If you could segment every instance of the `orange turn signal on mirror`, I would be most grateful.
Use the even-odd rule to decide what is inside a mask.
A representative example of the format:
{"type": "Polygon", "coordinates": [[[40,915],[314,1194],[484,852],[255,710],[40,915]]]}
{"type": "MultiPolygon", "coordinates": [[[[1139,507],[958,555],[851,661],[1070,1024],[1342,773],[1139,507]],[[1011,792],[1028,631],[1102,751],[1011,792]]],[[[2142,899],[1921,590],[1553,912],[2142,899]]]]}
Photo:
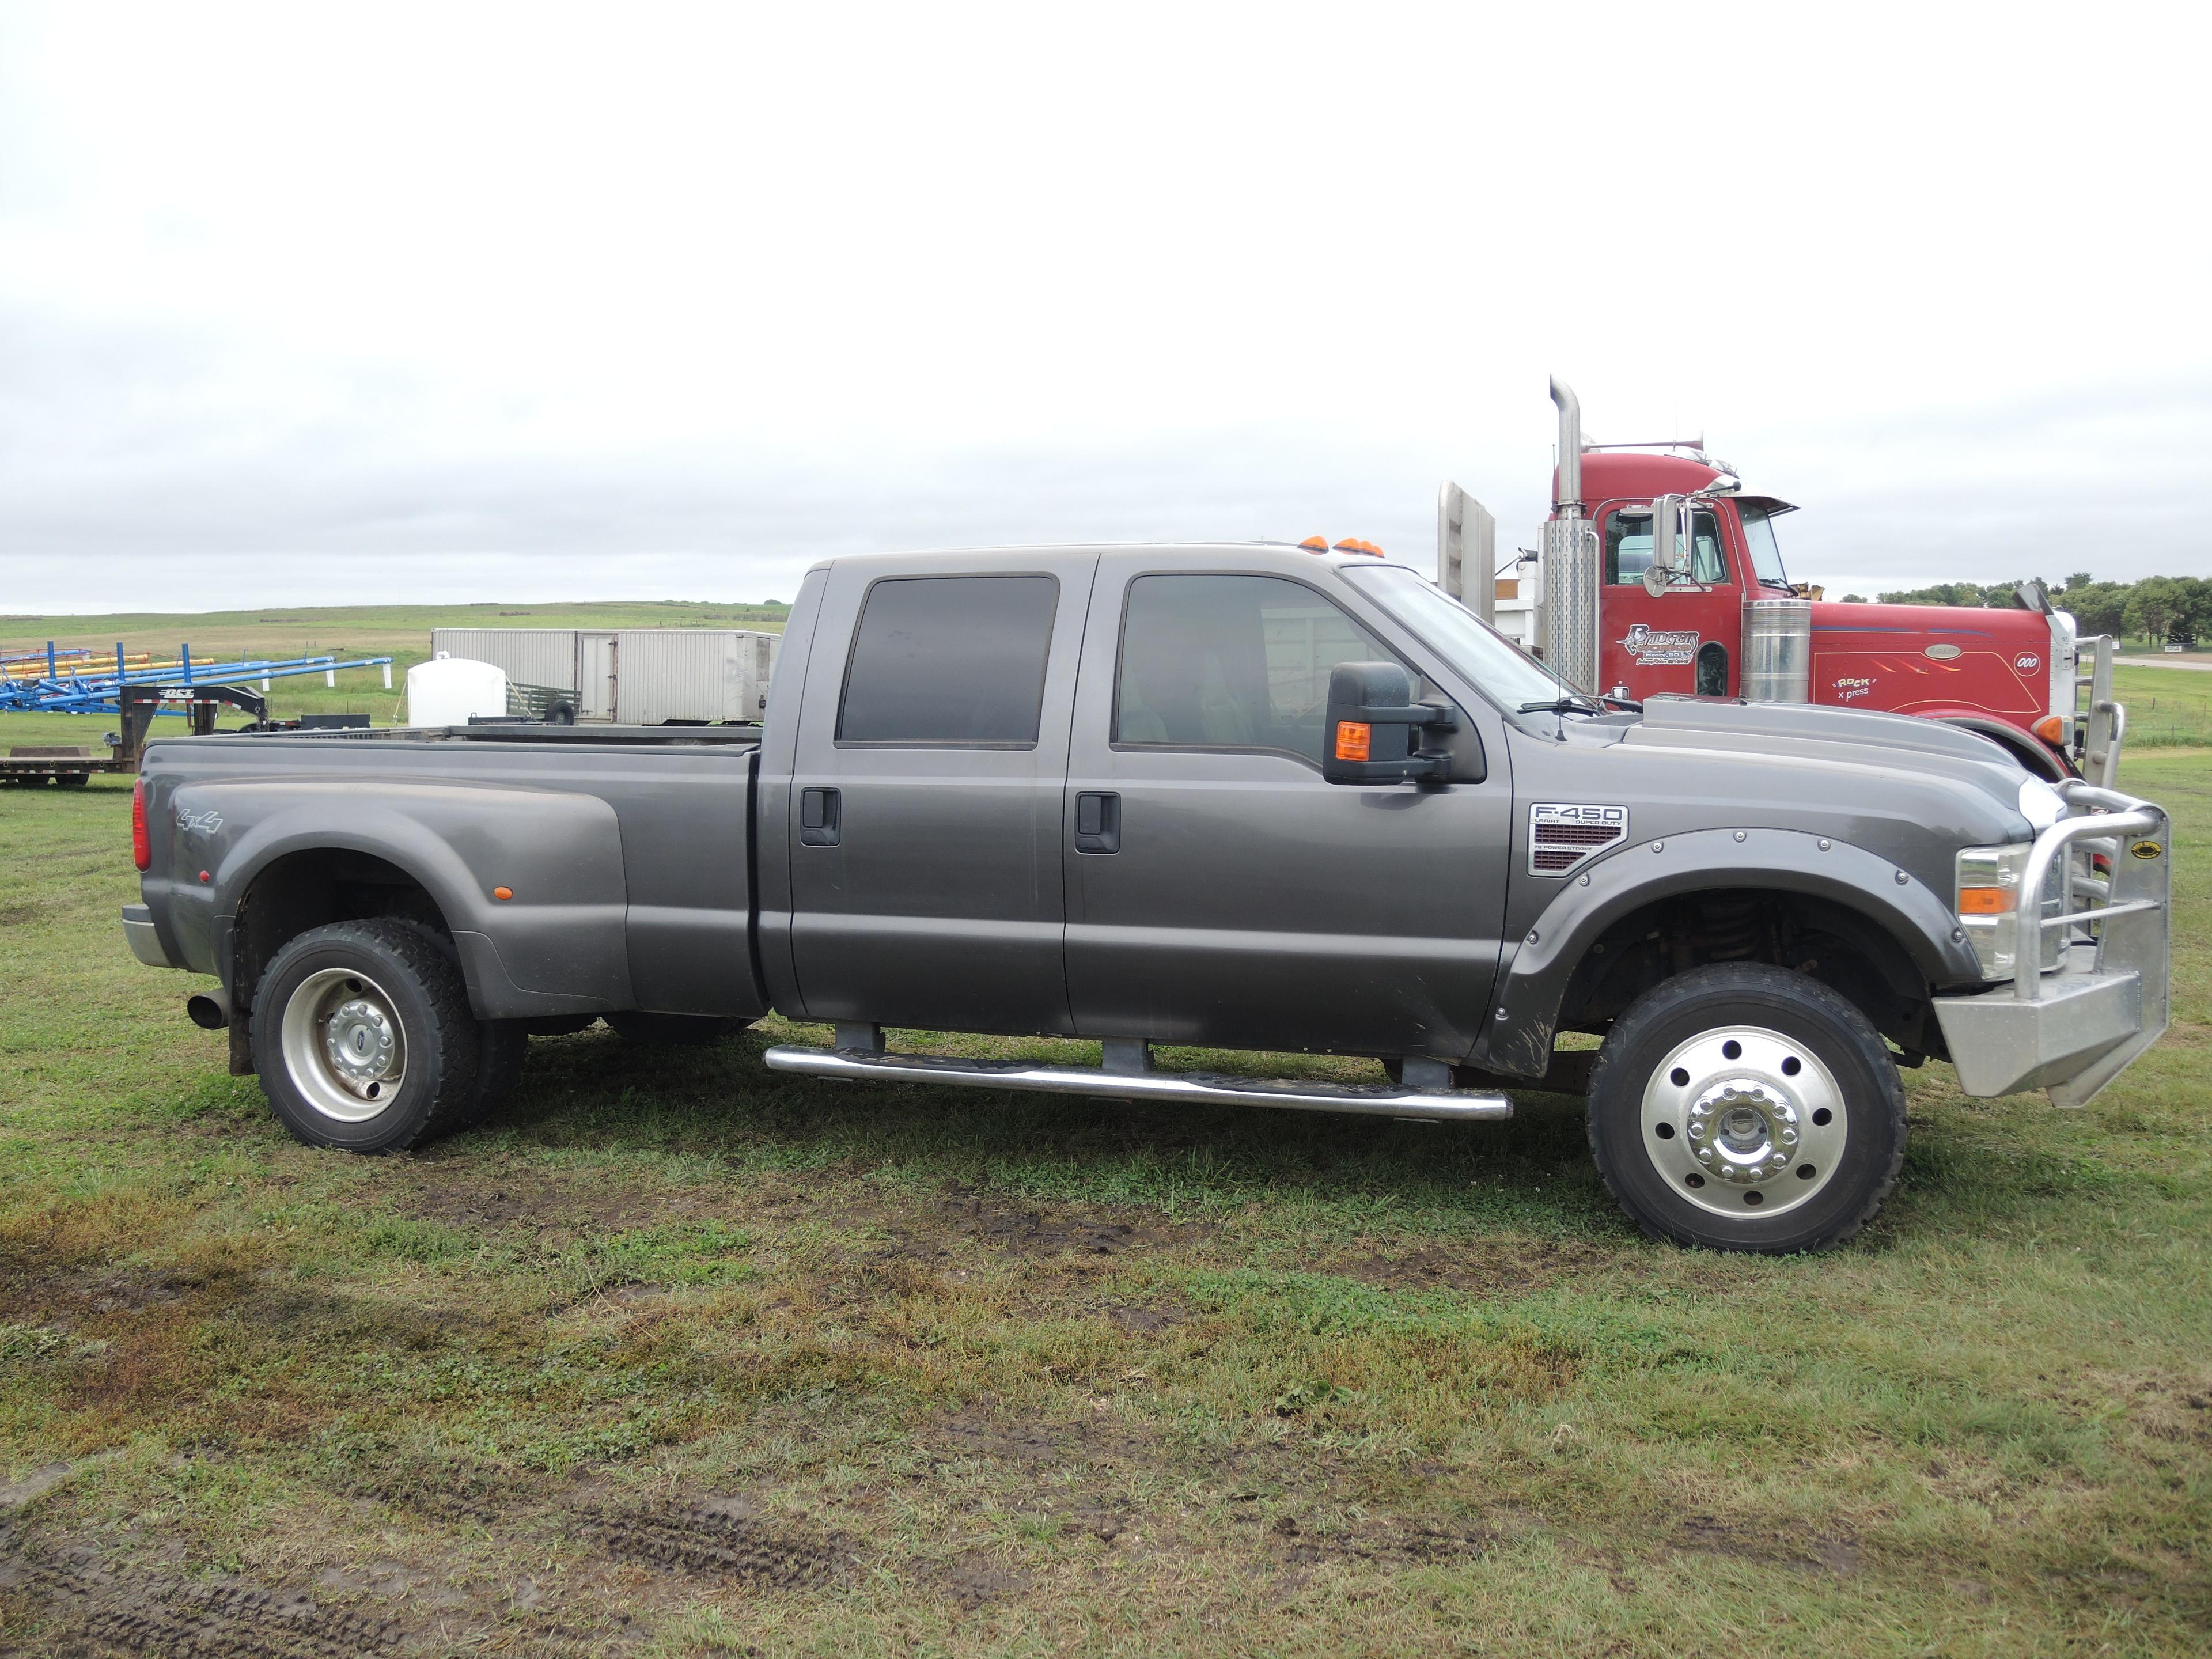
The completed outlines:
{"type": "Polygon", "coordinates": [[[1959,891],[1959,914],[1962,915],[1990,915],[2007,913],[2014,909],[2014,889],[2001,887],[1962,888],[1959,891]]]}
{"type": "Polygon", "coordinates": [[[1370,757],[1371,726],[1364,722],[1340,721],[1337,724],[1334,755],[1339,761],[1365,763],[1370,757]]]}
{"type": "Polygon", "coordinates": [[[2063,720],[2059,715],[2051,715],[2035,723],[2032,729],[2035,734],[2047,743],[2056,745],[2062,742],[2063,732],[2063,720]]]}

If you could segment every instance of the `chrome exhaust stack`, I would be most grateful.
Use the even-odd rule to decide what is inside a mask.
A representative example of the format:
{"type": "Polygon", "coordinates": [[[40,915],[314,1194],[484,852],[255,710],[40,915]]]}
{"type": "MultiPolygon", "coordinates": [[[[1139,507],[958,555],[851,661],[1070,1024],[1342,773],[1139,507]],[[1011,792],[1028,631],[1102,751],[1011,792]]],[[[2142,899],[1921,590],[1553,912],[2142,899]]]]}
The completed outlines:
{"type": "Polygon", "coordinates": [[[1542,544],[1543,605],[1540,634],[1546,663],[1568,686],[1588,696],[1600,692],[1600,554],[1594,526],[1584,515],[1580,458],[1583,452],[1579,402],[1572,389],[1553,376],[1549,392],[1559,411],[1559,452],[1556,468],[1553,517],[1544,525],[1542,544]]]}

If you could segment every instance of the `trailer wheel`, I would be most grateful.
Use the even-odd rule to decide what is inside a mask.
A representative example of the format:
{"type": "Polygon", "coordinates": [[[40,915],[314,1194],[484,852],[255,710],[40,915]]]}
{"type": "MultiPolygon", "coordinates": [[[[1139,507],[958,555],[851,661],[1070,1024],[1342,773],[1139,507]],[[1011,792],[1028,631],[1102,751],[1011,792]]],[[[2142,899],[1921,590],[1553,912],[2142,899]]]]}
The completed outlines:
{"type": "Polygon", "coordinates": [[[746,1021],[729,1018],[626,1011],[605,1015],[605,1021],[626,1042],[646,1047],[687,1047],[710,1044],[745,1028],[746,1021]]]}
{"type": "Polygon", "coordinates": [[[1822,1249],[1849,1239],[1878,1212],[1895,1185],[1905,1146],[1905,1094],[1887,1048],[1863,1012],[1832,989],[1802,975],[1765,964],[1728,963],[1704,967],[1660,984],[1633,1003],[1607,1038],[1591,1076],[1588,1123],[1594,1158],[1610,1192],[1647,1235],[1686,1245],[1771,1254],[1822,1249]]]}
{"type": "Polygon", "coordinates": [[[303,933],[278,950],[261,980],[251,1025],[257,1073],[279,1120],[306,1143],[368,1154],[411,1149],[463,1121],[477,1092],[480,1037],[460,972],[425,928],[402,921],[371,920],[333,923],[303,933]]]}

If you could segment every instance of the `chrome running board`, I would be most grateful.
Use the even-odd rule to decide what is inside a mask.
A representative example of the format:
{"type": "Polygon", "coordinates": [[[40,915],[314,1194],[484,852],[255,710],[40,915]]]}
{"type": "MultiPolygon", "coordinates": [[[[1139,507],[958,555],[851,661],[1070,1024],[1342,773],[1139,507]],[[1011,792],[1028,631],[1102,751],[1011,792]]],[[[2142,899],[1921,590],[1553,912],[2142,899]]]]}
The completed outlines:
{"type": "Polygon", "coordinates": [[[1512,1116],[1512,1103],[1504,1095],[1459,1090],[1410,1090],[1390,1085],[1358,1085],[1249,1079],[1223,1074],[1031,1065],[1022,1061],[993,1061],[922,1054],[896,1054],[865,1048],[777,1045],[763,1056],[769,1069],[818,1079],[935,1084],[1132,1100],[1167,1100],[1377,1115],[1424,1121],[1501,1120],[1512,1116]]]}

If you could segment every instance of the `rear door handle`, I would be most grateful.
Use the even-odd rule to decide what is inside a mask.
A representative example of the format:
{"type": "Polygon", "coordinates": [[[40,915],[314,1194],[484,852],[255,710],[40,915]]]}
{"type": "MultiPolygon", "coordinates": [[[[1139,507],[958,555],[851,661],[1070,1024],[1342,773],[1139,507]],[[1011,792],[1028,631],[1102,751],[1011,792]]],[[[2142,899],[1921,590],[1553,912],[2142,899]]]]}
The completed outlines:
{"type": "Polygon", "coordinates": [[[1074,845],[1079,853],[1106,854],[1117,853],[1120,846],[1121,800],[1117,793],[1085,793],[1077,794],[1074,845]]]}
{"type": "Polygon", "coordinates": [[[807,846],[832,847],[842,844],[842,793],[836,788],[804,788],[801,799],[801,842],[807,846]]]}

